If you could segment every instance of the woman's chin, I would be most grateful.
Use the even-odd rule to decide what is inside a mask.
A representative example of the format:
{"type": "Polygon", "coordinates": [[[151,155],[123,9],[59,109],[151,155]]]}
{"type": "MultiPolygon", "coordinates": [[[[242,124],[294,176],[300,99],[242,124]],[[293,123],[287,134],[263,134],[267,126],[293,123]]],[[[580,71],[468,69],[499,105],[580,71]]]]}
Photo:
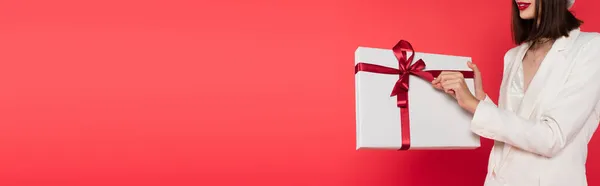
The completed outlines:
{"type": "Polygon", "coordinates": [[[520,18],[525,20],[529,20],[534,18],[534,15],[533,15],[529,13],[523,12],[521,13],[520,14],[520,18]]]}
{"type": "Polygon", "coordinates": [[[533,16],[521,16],[520,15],[521,19],[525,20],[529,20],[533,19],[533,16]]]}

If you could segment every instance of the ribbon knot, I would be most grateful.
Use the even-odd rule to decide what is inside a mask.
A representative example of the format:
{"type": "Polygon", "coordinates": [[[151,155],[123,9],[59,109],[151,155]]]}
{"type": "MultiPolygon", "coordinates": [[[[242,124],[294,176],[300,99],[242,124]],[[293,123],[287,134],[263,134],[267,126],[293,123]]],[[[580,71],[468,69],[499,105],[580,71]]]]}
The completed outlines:
{"type": "MultiPolygon", "coordinates": [[[[399,78],[390,96],[395,96],[399,94],[399,91],[408,91],[409,87],[408,84],[408,80],[410,75],[414,75],[422,78],[428,80],[433,80],[433,76],[429,73],[421,73],[423,72],[425,68],[425,64],[423,60],[419,59],[416,63],[408,66],[406,70],[402,69],[403,65],[399,71],[399,78]]],[[[411,61],[407,60],[408,61],[400,62],[401,66],[403,64],[410,64],[411,61]]]]}
{"type": "Polygon", "coordinates": [[[395,74],[399,75],[399,78],[394,86],[390,95],[392,97],[397,95],[397,106],[403,108],[407,107],[408,103],[409,77],[413,75],[431,82],[434,78],[434,74],[430,72],[424,70],[426,66],[425,62],[421,59],[417,60],[413,65],[414,56],[415,52],[411,44],[404,40],[400,40],[392,49],[394,54],[397,59],[399,65],[398,69],[377,65],[365,63],[358,63],[355,68],[355,73],[358,73],[358,71],[362,71],[386,74],[395,74]],[[407,56],[407,52],[411,52],[411,56],[407,56]]]}

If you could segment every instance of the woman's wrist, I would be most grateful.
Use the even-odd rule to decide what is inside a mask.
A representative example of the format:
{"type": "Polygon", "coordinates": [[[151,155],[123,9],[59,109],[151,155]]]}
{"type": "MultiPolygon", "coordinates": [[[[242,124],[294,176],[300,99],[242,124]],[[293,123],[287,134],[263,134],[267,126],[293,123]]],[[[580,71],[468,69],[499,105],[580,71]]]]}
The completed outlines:
{"type": "Polygon", "coordinates": [[[482,90],[480,91],[476,91],[476,99],[479,99],[477,100],[483,101],[487,96],[487,94],[482,90]]]}
{"type": "Polygon", "coordinates": [[[471,113],[474,114],[480,101],[484,101],[482,100],[480,100],[474,97],[471,98],[473,99],[466,99],[462,105],[461,103],[461,107],[471,113]]]}

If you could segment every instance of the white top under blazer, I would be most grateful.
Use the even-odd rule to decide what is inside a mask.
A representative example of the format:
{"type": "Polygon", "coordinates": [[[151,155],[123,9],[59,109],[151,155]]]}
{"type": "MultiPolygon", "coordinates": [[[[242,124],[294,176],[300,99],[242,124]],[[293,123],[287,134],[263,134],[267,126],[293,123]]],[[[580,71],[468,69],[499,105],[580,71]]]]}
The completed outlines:
{"type": "Polygon", "coordinates": [[[600,33],[582,32],[579,28],[570,31],[569,36],[557,39],[545,57],[526,91],[523,90],[522,60],[529,47],[528,42],[511,49],[504,55],[504,68],[498,105],[494,104],[488,97],[478,104],[471,123],[471,130],[481,136],[495,141],[490,154],[485,186],[587,186],[585,163],[587,156],[587,146],[600,121],[600,33]]]}

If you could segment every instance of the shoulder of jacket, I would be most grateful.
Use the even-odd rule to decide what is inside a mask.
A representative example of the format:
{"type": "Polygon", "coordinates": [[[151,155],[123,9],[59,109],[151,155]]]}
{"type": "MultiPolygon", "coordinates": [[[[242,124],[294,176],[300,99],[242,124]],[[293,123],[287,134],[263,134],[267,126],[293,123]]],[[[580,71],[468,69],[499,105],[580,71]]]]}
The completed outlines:
{"type": "Polygon", "coordinates": [[[600,47],[600,33],[596,32],[581,32],[576,41],[577,42],[581,45],[585,47],[600,47]]]}
{"type": "Polygon", "coordinates": [[[508,51],[506,51],[503,57],[503,69],[504,71],[508,69],[508,66],[513,63],[516,56],[518,52],[520,47],[523,47],[523,44],[510,48],[508,51]]]}
{"type": "Polygon", "coordinates": [[[510,55],[515,54],[519,47],[520,49],[521,45],[519,45],[514,47],[513,47],[508,50],[505,55],[508,55],[506,56],[510,55]]]}
{"type": "Polygon", "coordinates": [[[582,37],[586,37],[591,38],[600,37],[600,33],[598,32],[586,32],[582,31],[581,33],[580,31],[580,36],[582,37]]]}
{"type": "Polygon", "coordinates": [[[577,47],[579,47],[579,52],[577,52],[578,59],[581,59],[578,64],[580,66],[585,66],[585,68],[589,68],[600,69],[600,33],[594,32],[582,32],[577,38],[575,42],[577,47]]]}
{"type": "Polygon", "coordinates": [[[520,44],[520,45],[515,46],[511,48],[505,53],[504,58],[505,61],[509,59],[508,58],[512,57],[516,55],[517,55],[517,54],[519,50],[519,48],[523,47],[524,44],[520,44]]]}

